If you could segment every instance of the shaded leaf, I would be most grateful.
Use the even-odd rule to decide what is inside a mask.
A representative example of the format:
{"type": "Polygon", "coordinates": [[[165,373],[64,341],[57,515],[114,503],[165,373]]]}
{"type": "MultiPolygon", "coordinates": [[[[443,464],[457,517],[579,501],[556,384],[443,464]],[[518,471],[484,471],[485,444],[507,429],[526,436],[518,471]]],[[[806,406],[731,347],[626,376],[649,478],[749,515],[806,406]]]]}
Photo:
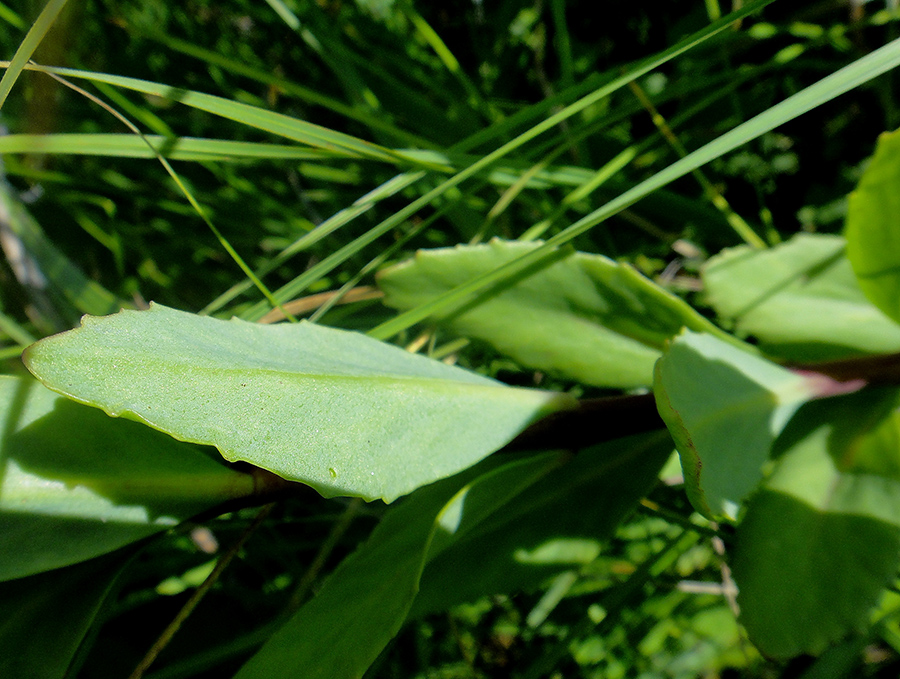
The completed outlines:
{"type": "Polygon", "coordinates": [[[109,594],[116,578],[131,557],[130,553],[116,553],[60,569],[0,584],[0,676],[7,677],[52,679],[65,677],[82,641],[92,625],[102,604],[109,594]]]}
{"type": "Polygon", "coordinates": [[[681,457],[687,491],[694,508],[709,517],[736,518],[739,505],[761,480],[774,441],[794,413],[805,401],[843,387],[834,385],[825,377],[796,374],[764,359],[740,350],[711,336],[685,331],[673,341],[657,365],[654,393],[659,411],[675,441],[681,457]]]}
{"type": "Polygon", "coordinates": [[[343,562],[329,578],[317,596],[300,609],[236,675],[236,679],[268,678],[278,676],[331,679],[348,679],[360,677],[401,627],[417,592],[423,567],[427,559],[433,558],[559,464],[566,456],[556,453],[545,453],[497,467],[499,460],[493,459],[482,465],[419,490],[390,510],[365,544],[343,562]]]}
{"type": "Polygon", "coordinates": [[[765,353],[798,362],[822,361],[869,353],[887,353],[900,351],[900,328],[876,308],[864,295],[844,253],[846,242],[840,236],[801,234],[768,250],[758,250],[743,246],[724,250],[707,262],[702,274],[708,301],[726,324],[732,325],[739,336],[755,335],[765,353]]]}
{"type": "MultiPolygon", "coordinates": [[[[738,528],[733,573],[738,586],[742,620],[755,644],[768,656],[785,658],[804,653],[819,654],[849,634],[861,632],[868,626],[869,614],[900,565],[900,480],[857,470],[852,451],[872,434],[861,432],[857,415],[871,409],[881,410],[884,393],[862,392],[848,396],[810,404],[799,412],[784,435],[790,439],[770,478],[748,504],[746,516],[738,528]],[[834,416],[842,409],[844,418],[834,416]]],[[[892,443],[880,452],[896,461],[898,452],[892,443]]],[[[888,400],[896,403],[896,390],[889,390],[888,400]]]]}
{"type": "MultiPolygon", "coordinates": [[[[753,641],[764,654],[777,658],[787,658],[804,653],[818,654],[847,635],[865,629],[869,611],[897,569],[900,540],[896,526],[852,514],[822,512],[788,494],[763,490],[750,501],[746,518],[740,528],[733,569],[740,593],[741,618],[753,641]]],[[[896,497],[891,497],[897,510],[896,497]]]]}
{"type": "Polygon", "coordinates": [[[596,558],[604,541],[655,483],[659,471],[673,449],[668,434],[657,432],[615,440],[580,452],[565,466],[552,472],[537,485],[508,503],[503,510],[428,564],[422,576],[421,590],[410,614],[417,616],[439,611],[483,596],[533,589],[563,571],[578,567],[596,558]]]}
{"type": "Polygon", "coordinates": [[[166,529],[190,517],[230,499],[251,495],[254,491],[254,478],[230,469],[196,449],[133,422],[112,419],[95,409],[78,405],[54,393],[33,380],[0,376],[0,424],[4,432],[0,445],[0,580],[16,578],[86,560],[166,529]]]}
{"type": "Polygon", "coordinates": [[[897,189],[900,184],[900,131],[881,135],[874,155],[867,167],[856,189],[849,198],[846,228],[847,254],[862,290],[876,307],[900,324],[900,227],[897,222],[900,217],[900,193],[897,189]]]}
{"type": "Polygon", "coordinates": [[[85,317],[82,327],[39,342],[26,350],[25,363],[47,386],[81,402],[103,408],[108,414],[136,419],[185,441],[215,445],[226,459],[246,461],[312,487],[327,497],[346,495],[390,501],[425,484],[460,471],[497,450],[543,413],[573,404],[571,397],[547,392],[511,388],[493,380],[410,353],[359,334],[308,324],[263,326],[238,320],[224,321],[153,305],[147,312],[126,311],[104,318],[85,317]]]}
{"type": "MultiPolygon", "coordinates": [[[[574,252],[557,262],[482,293],[480,297],[460,311],[438,319],[456,333],[485,340],[526,367],[549,371],[587,384],[625,388],[651,384],[653,365],[665,341],[685,326],[698,330],[720,332],[682,301],[651,282],[630,267],[599,255],[574,252]]],[[[384,304],[401,309],[413,309],[464,283],[537,249],[541,243],[509,242],[493,239],[489,244],[419,251],[414,259],[381,271],[377,279],[385,294],[384,304]]]]}

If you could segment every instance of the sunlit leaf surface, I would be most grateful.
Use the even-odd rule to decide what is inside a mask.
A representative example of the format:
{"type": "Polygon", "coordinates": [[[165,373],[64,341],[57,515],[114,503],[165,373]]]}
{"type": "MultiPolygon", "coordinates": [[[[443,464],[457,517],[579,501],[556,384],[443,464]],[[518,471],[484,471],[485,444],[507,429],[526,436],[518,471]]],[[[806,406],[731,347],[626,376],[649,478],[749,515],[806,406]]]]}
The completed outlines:
{"type": "Polygon", "coordinates": [[[291,480],[307,483],[326,496],[348,495],[390,501],[420,486],[464,469],[501,447],[539,416],[572,403],[570,396],[508,387],[499,382],[419,356],[355,333],[308,324],[263,326],[238,320],[224,321],[154,305],[148,312],[125,311],[110,317],[84,319],[83,327],[36,343],[26,352],[25,363],[49,387],[84,403],[103,408],[108,414],[136,419],[183,440],[217,446],[226,459],[247,461],[291,480]]]}
{"type": "Polygon", "coordinates": [[[706,335],[686,331],[673,342],[657,365],[654,389],[658,408],[674,439],[682,460],[687,491],[695,507],[707,516],[736,518],[740,503],[760,482],[773,442],[800,405],[817,394],[825,382],[819,383],[805,375],[800,375],[706,335]]]}
{"type": "MultiPolygon", "coordinates": [[[[652,369],[664,342],[684,327],[715,332],[715,328],[678,298],[652,283],[628,265],[619,264],[603,256],[574,252],[563,259],[484,293],[460,311],[439,319],[456,333],[482,339],[527,367],[553,372],[591,385],[614,387],[648,386],[652,380],[652,369]]],[[[377,280],[385,295],[385,304],[402,309],[411,309],[535,249],[541,244],[493,240],[489,244],[420,251],[415,258],[381,272],[377,280]]]]}
{"type": "Polygon", "coordinates": [[[862,292],[844,252],[846,243],[842,237],[830,235],[800,234],[786,242],[765,251],[742,246],[725,250],[709,260],[703,271],[703,280],[708,302],[714,307],[720,318],[741,336],[752,335],[759,340],[762,348],[769,354],[797,362],[827,360],[869,353],[887,353],[900,351],[900,328],[872,304],[862,292]]]}

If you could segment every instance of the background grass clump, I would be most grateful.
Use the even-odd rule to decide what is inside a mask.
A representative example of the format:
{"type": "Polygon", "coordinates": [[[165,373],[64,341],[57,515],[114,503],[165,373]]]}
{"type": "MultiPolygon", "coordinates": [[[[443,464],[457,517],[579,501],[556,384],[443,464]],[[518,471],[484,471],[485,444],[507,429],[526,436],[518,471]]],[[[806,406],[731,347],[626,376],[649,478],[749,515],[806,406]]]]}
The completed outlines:
{"type": "MultiPolygon", "coordinates": [[[[88,72],[58,74],[92,93],[91,98],[38,71],[24,70],[3,109],[0,245],[0,350],[5,374],[23,374],[19,354],[32,340],[73,327],[82,313],[105,314],[120,306],[144,308],[150,300],[186,311],[259,321],[279,302],[296,315],[341,328],[370,331],[398,315],[371,291],[377,271],[424,248],[552,237],[688,154],[897,37],[899,15],[893,2],[775,2],[533,136],[533,127],[733,9],[717,0],[586,3],[578,0],[415,3],[408,0],[110,2],[67,3],[33,56],[36,63],[88,72]],[[451,185],[444,184],[507,143],[511,150],[451,185]],[[105,73],[159,84],[145,87],[96,77],[105,73]],[[182,186],[154,156],[148,145],[168,159],[182,186]],[[314,296],[342,288],[348,297],[314,296]],[[218,97],[199,105],[197,92],[218,97]],[[147,136],[135,135],[122,116],[147,136]]],[[[889,676],[900,667],[899,632],[887,623],[824,663],[804,656],[784,663],[762,658],[735,620],[734,594],[722,556],[728,531],[697,520],[678,483],[679,467],[669,464],[653,490],[607,540],[582,547],[567,569],[527,592],[484,598],[414,615],[365,675],[369,677],[793,677],[813,667],[824,676],[889,676]]],[[[576,249],[625,262],[711,316],[698,274],[706,259],[728,246],[773,246],[798,233],[838,234],[843,230],[848,201],[881,132],[900,126],[896,72],[888,72],[669,183],[571,240],[576,249]]],[[[311,493],[293,495],[276,506],[158,659],[151,677],[229,677],[369,534],[386,509],[381,505],[322,499],[311,493]]],[[[155,538],[132,559],[73,666],[77,677],[127,676],[213,566],[215,544],[233,544],[252,521],[256,510],[236,509],[155,538]]],[[[384,338],[512,384],[600,396],[618,392],[527,369],[481,341],[454,337],[425,321],[396,327],[384,338]]],[[[0,52],[12,56],[44,4],[0,5],[0,52]]]]}

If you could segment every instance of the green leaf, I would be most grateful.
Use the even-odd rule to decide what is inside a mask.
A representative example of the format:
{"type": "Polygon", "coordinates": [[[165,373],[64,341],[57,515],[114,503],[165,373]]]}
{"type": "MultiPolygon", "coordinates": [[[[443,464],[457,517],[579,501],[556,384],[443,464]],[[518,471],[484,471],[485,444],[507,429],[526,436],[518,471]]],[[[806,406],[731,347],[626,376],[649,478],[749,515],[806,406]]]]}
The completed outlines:
{"type": "MultiPolygon", "coordinates": [[[[860,434],[859,418],[871,410],[883,410],[885,390],[868,391],[807,405],[795,417],[783,436],[789,440],[771,476],[748,504],[745,518],[738,528],[733,573],[738,586],[741,617],[754,643],[767,655],[778,658],[821,653],[849,634],[865,631],[871,610],[900,565],[900,479],[860,471],[854,457],[857,446],[871,437],[871,433],[860,434]]],[[[879,450],[883,456],[896,460],[898,453],[894,441],[879,450]]],[[[896,404],[897,392],[891,389],[887,401],[896,404]]]]}
{"type": "Polygon", "coordinates": [[[736,519],[739,504],[760,482],[773,442],[800,405],[830,388],[839,389],[822,376],[813,377],[797,374],[707,335],[686,331],[673,341],[656,366],[654,393],[659,411],[675,441],[682,461],[687,492],[695,508],[708,517],[736,519]]]}
{"type": "Polygon", "coordinates": [[[5,102],[10,91],[17,80],[23,69],[42,40],[50,30],[56,18],[68,0],[49,0],[29,30],[6,69],[0,81],[0,109],[5,102]]]}
{"type": "Polygon", "coordinates": [[[233,161],[243,159],[296,159],[325,161],[347,156],[336,151],[312,148],[302,146],[187,137],[169,137],[158,135],[146,135],[142,138],[135,134],[83,134],[61,133],[57,134],[11,134],[0,137],[0,153],[65,154],[156,159],[154,150],[164,157],[177,160],[210,161],[233,161]]]}
{"type": "Polygon", "coordinates": [[[900,131],[881,135],[875,152],[856,189],[849,198],[846,228],[847,254],[862,290],[875,306],[895,321],[900,323],[900,227],[897,222],[900,210],[900,158],[900,131]]]}
{"type": "Polygon", "coordinates": [[[0,677],[40,677],[44,679],[61,679],[66,676],[82,641],[91,627],[101,606],[113,587],[116,578],[130,559],[132,553],[116,553],[64,568],[0,584],[0,677]]]}
{"type": "Polygon", "coordinates": [[[299,610],[236,675],[236,679],[246,679],[294,676],[309,679],[350,679],[360,677],[399,630],[415,597],[424,564],[471,530],[562,462],[566,457],[559,453],[545,453],[500,466],[496,459],[420,490],[390,510],[365,544],[342,563],[326,582],[317,596],[299,610]]]}
{"type": "Polygon", "coordinates": [[[763,350],[768,354],[799,362],[822,361],[869,353],[888,353],[900,351],[900,328],[876,308],[864,295],[844,254],[845,242],[840,236],[801,234],[771,249],[761,251],[742,246],[725,250],[709,260],[702,275],[708,300],[722,320],[733,327],[740,336],[752,335],[759,339],[763,350]]]}
{"type": "MultiPolygon", "coordinates": [[[[563,258],[544,267],[523,272],[517,278],[488,290],[455,314],[438,318],[454,332],[484,340],[526,367],[548,371],[591,385],[627,388],[651,384],[653,366],[665,341],[685,326],[699,330],[720,332],[681,300],[657,286],[630,267],[599,255],[561,252],[563,258]]],[[[416,308],[469,280],[501,266],[540,247],[541,242],[507,242],[494,239],[489,244],[419,251],[414,259],[381,271],[377,281],[385,295],[384,304],[401,309],[416,308]]]]}
{"type": "MultiPolygon", "coordinates": [[[[741,618],[753,642],[769,657],[786,658],[805,653],[818,654],[848,634],[863,629],[869,610],[898,567],[897,551],[900,547],[900,538],[896,526],[852,514],[820,511],[790,495],[763,490],[749,502],[747,517],[741,525],[733,570],[740,592],[741,618]]],[[[892,493],[884,499],[892,502],[896,511],[900,494],[892,493]]]]}
{"type": "Polygon", "coordinates": [[[581,451],[565,466],[551,472],[537,485],[508,503],[502,511],[428,564],[422,576],[421,590],[413,606],[411,617],[437,612],[482,596],[534,589],[561,572],[577,568],[596,558],[604,541],[655,483],[659,472],[672,450],[670,438],[663,431],[615,440],[581,451]]]}
{"type": "Polygon", "coordinates": [[[417,163],[416,159],[407,156],[401,151],[394,151],[352,136],[295,118],[234,100],[139,79],[67,68],[46,67],[33,64],[28,66],[29,70],[56,74],[68,78],[86,79],[98,83],[104,83],[169,100],[287,138],[311,146],[358,158],[393,163],[417,163]]]}
{"type": "Polygon", "coordinates": [[[247,461],[286,478],[308,484],[327,497],[346,495],[392,500],[434,480],[454,474],[499,449],[535,419],[552,410],[574,404],[570,396],[511,387],[354,333],[308,324],[264,326],[233,319],[227,322],[154,305],[147,311],[126,311],[104,318],[85,317],[82,327],[39,342],[25,351],[26,366],[49,387],[83,403],[103,408],[109,415],[133,418],[185,441],[215,445],[227,460],[247,461]]]}
{"type": "Polygon", "coordinates": [[[78,405],[50,391],[33,380],[0,376],[0,425],[5,433],[0,446],[0,580],[7,580],[80,562],[167,529],[198,513],[230,499],[251,495],[254,491],[254,478],[229,469],[198,450],[133,422],[111,419],[97,410],[78,405]]]}

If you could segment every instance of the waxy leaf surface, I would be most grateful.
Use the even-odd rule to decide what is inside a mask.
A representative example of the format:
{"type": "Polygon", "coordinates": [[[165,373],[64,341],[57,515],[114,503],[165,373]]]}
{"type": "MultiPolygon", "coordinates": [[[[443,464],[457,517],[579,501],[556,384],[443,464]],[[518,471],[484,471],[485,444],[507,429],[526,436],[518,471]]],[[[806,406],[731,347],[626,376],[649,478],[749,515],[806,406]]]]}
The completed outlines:
{"type": "Polygon", "coordinates": [[[897,442],[881,430],[886,426],[896,430],[896,412],[889,412],[881,423],[866,431],[870,412],[884,412],[885,403],[896,405],[896,389],[867,391],[807,404],[796,415],[776,445],[777,464],[761,490],[749,500],[745,518],[737,529],[733,572],[739,591],[741,618],[755,644],[768,656],[782,658],[821,653],[850,634],[862,632],[868,626],[869,614],[900,565],[900,477],[897,473],[897,442]],[[880,468],[886,475],[871,472],[880,468]]]}
{"type": "Polygon", "coordinates": [[[696,509],[710,518],[736,518],[740,503],[760,482],[774,441],[799,406],[831,385],[825,377],[819,380],[794,373],[762,358],[748,353],[708,335],[686,331],[673,341],[657,365],[654,391],[659,411],[675,441],[682,461],[687,492],[696,509]]]}
{"type": "Polygon", "coordinates": [[[565,460],[565,454],[545,453],[500,466],[500,461],[492,458],[483,464],[420,490],[389,511],[365,544],[341,563],[316,596],[299,610],[236,675],[236,679],[267,679],[271,677],[292,676],[308,679],[356,679],[362,675],[401,627],[415,598],[424,565],[471,531],[565,460]]]}
{"type": "Polygon", "coordinates": [[[104,409],[108,414],[136,419],[185,441],[215,445],[226,459],[246,461],[294,481],[305,482],[327,497],[343,495],[390,501],[418,487],[462,470],[500,448],[534,420],[552,410],[573,405],[571,397],[547,392],[511,388],[493,380],[410,353],[359,334],[308,324],[263,326],[238,320],[224,321],[154,305],[147,311],[125,311],[103,318],[85,317],[82,327],[38,342],[25,352],[26,366],[49,387],[78,401],[104,409]]]}
{"type": "Polygon", "coordinates": [[[862,290],[875,306],[896,322],[900,323],[900,190],[900,131],[881,135],[874,155],[867,167],[856,189],[849,198],[846,228],[847,254],[862,290]]]}
{"type": "Polygon", "coordinates": [[[869,353],[890,353],[900,351],[900,327],[875,307],[864,294],[844,253],[846,242],[840,236],[801,234],[766,251],[743,246],[728,249],[711,258],[703,269],[702,276],[708,300],[724,323],[741,336],[755,335],[765,353],[796,362],[822,361],[869,353]]]}
{"type": "MultiPolygon", "coordinates": [[[[654,363],[665,341],[684,327],[716,333],[717,329],[677,297],[660,288],[632,268],[599,255],[574,252],[567,257],[528,275],[488,290],[457,313],[438,319],[454,332],[486,341],[524,366],[550,372],[591,385],[624,388],[650,385],[654,363]]],[[[381,271],[377,283],[385,293],[384,304],[401,309],[412,309],[473,278],[493,270],[539,247],[538,242],[507,242],[494,239],[489,244],[419,251],[414,259],[381,271]]]]}
{"type": "Polygon", "coordinates": [[[227,500],[250,495],[255,491],[253,476],[233,470],[196,448],[136,423],[109,418],[96,409],[79,405],[49,390],[32,379],[0,376],[0,424],[5,434],[0,440],[0,581],[17,578],[83,561],[159,532],[227,500]]]}

